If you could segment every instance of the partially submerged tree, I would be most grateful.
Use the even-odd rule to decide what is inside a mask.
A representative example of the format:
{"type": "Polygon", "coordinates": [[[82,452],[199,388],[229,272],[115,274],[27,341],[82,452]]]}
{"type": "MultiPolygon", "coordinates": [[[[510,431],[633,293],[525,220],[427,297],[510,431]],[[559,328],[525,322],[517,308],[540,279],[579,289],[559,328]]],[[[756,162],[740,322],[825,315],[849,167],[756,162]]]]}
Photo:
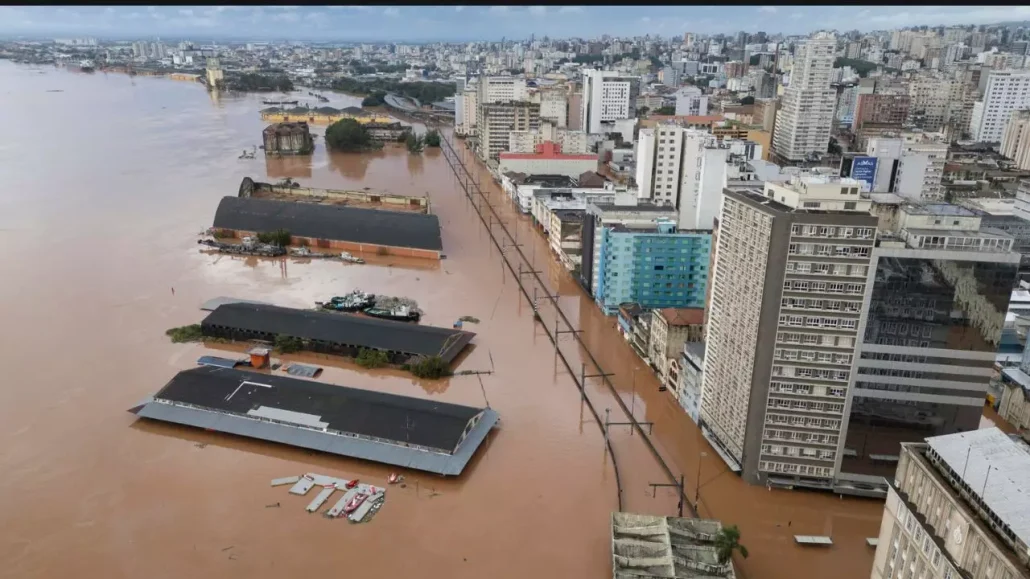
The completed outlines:
{"type": "Polygon", "coordinates": [[[338,151],[351,152],[362,151],[370,147],[371,139],[366,128],[356,120],[348,118],[336,122],[328,127],[324,138],[327,146],[338,151]]]}
{"type": "Polygon", "coordinates": [[[431,129],[426,132],[423,138],[424,145],[427,147],[440,147],[441,143],[441,137],[439,131],[435,129],[431,129]]]}
{"type": "Polygon", "coordinates": [[[748,556],[748,551],[746,547],[740,543],[740,531],[736,525],[724,526],[719,533],[715,536],[715,545],[717,557],[721,564],[726,564],[730,562],[734,551],[739,551],[742,557],[746,559],[748,556]]]}

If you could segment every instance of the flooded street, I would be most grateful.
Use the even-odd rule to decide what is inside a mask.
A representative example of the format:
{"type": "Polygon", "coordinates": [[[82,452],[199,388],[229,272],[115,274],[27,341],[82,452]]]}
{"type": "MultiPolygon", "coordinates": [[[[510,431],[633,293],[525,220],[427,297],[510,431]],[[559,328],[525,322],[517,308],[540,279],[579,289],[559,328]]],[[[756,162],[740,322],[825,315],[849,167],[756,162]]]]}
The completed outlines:
{"type": "MultiPolygon", "coordinates": [[[[612,459],[604,452],[604,437],[532,312],[438,149],[414,157],[400,146],[369,154],[328,154],[320,137],[311,159],[237,159],[241,151],[260,144],[262,95],[216,98],[195,83],[112,74],[72,74],[53,68],[31,69],[0,61],[0,119],[7,135],[0,143],[0,311],[3,376],[0,388],[0,512],[7,523],[0,532],[0,577],[262,577],[333,572],[370,577],[608,577],[611,571],[609,513],[620,505],[612,459]],[[408,488],[391,487],[382,510],[370,524],[352,526],[305,513],[306,500],[268,486],[272,478],[312,472],[382,484],[391,468],[199,430],[138,421],[126,411],[201,357],[237,347],[170,344],[164,330],[202,320],[201,302],[220,295],[298,307],[355,289],[414,298],[426,313],[422,323],[448,327],[462,315],[476,316],[474,349],[461,360],[458,370],[493,370],[493,374],[422,382],[401,371],[367,371],[345,362],[307,353],[285,357],[324,366],[321,381],[496,409],[502,420],[458,480],[407,472],[408,488]],[[306,186],[428,195],[443,227],[444,260],[435,263],[367,256],[368,265],[218,256],[198,252],[196,234],[210,225],[220,197],[235,194],[244,176],[271,182],[290,176],[306,186]]],[[[464,153],[518,235],[524,250],[585,340],[638,420],[654,422],[653,444],[693,497],[699,450],[709,455],[701,460],[701,514],[739,525],[751,555],[740,568],[747,579],[814,577],[868,578],[873,553],[864,540],[877,534],[883,503],[747,486],[724,467],[671,397],[657,391],[657,381],[640,360],[562,268],[549,257],[546,242],[505,205],[486,173],[464,153]],[[832,535],[835,546],[818,551],[794,546],[792,534],[832,535]]],[[[612,425],[610,436],[621,481],[624,511],[675,515],[676,492],[647,485],[671,482],[637,431],[612,425]]],[[[614,422],[628,421],[608,387],[592,378],[586,387],[591,401],[614,422]]],[[[583,359],[571,334],[558,340],[574,368],[583,359]]],[[[361,99],[331,94],[334,107],[358,105],[361,99]]],[[[553,307],[541,305],[541,322],[554,331],[553,307]]]]}

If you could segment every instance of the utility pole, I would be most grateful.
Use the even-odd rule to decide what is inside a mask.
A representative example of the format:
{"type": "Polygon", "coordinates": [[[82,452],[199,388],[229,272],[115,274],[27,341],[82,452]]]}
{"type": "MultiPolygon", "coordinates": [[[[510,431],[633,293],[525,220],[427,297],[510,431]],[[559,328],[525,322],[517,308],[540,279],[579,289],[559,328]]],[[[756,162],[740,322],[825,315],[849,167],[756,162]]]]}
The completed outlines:
{"type": "Polygon", "coordinates": [[[683,498],[684,494],[684,477],[681,473],[678,483],[648,483],[652,488],[654,499],[656,496],[656,491],[658,487],[669,487],[676,488],[678,492],[678,515],[681,519],[683,516],[683,512],[684,502],[683,498]]]}

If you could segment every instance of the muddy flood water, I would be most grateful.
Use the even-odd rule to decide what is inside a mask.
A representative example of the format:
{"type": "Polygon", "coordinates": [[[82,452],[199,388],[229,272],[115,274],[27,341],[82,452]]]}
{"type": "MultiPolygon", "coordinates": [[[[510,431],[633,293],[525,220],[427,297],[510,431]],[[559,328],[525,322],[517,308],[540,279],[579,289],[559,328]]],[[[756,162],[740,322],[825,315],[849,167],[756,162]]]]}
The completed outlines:
{"type": "MultiPolygon", "coordinates": [[[[0,577],[273,577],[332,573],[371,577],[610,577],[609,514],[620,505],[615,471],[602,434],[541,325],[555,327],[553,307],[542,304],[538,324],[439,150],[414,157],[401,147],[370,154],[327,154],[320,138],[311,159],[237,159],[241,151],[260,144],[262,96],[215,97],[198,84],[117,74],[75,74],[48,67],[32,68],[0,62],[0,244],[0,361],[0,519],[0,577]],[[493,370],[493,374],[422,382],[401,371],[364,370],[352,364],[308,353],[284,357],[322,365],[320,381],[472,405],[491,405],[502,421],[457,480],[406,471],[407,488],[390,487],[385,506],[369,524],[353,525],[305,513],[306,499],[268,485],[273,478],[312,472],[382,484],[392,468],[184,427],[139,421],[126,411],[204,355],[241,350],[235,345],[170,344],[165,329],[201,321],[200,303],[215,296],[232,296],[298,307],[355,289],[415,298],[426,313],[423,324],[448,326],[462,315],[476,316],[474,347],[458,370],[493,370]],[[366,265],[216,256],[197,251],[197,233],[209,226],[220,197],[235,194],[243,176],[271,182],[289,176],[306,186],[428,194],[442,224],[445,259],[434,265],[370,256],[366,265]]],[[[737,560],[740,576],[751,579],[868,578],[873,552],[864,540],[877,534],[883,503],[748,486],[724,467],[687,417],[633,353],[613,325],[548,254],[546,241],[512,211],[460,142],[455,145],[488,190],[531,261],[566,312],[638,421],[654,422],[652,441],[673,472],[683,474],[692,499],[700,460],[700,515],[738,525],[751,557],[737,560]],[[804,548],[794,545],[793,534],[832,535],[832,548],[804,548]]],[[[675,492],[648,484],[671,482],[637,432],[610,427],[625,511],[674,515],[675,492]]],[[[612,422],[628,421],[607,385],[589,379],[586,394],[600,411],[610,407],[612,422]]],[[[571,335],[558,340],[574,368],[584,359],[571,335]]],[[[359,99],[334,94],[330,107],[356,105],[359,99]]]]}

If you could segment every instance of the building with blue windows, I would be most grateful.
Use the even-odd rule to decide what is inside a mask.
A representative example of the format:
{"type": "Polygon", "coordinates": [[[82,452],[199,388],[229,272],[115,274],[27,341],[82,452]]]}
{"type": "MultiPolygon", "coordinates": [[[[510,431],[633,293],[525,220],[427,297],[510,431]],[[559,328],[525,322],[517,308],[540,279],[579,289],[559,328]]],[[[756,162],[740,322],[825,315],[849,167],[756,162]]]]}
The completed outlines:
{"type": "Polygon", "coordinates": [[[620,304],[631,302],[640,304],[643,309],[676,308],[704,308],[712,239],[711,230],[679,230],[674,219],[658,217],[648,223],[634,222],[605,224],[600,229],[594,299],[607,316],[617,313],[620,304]]]}

